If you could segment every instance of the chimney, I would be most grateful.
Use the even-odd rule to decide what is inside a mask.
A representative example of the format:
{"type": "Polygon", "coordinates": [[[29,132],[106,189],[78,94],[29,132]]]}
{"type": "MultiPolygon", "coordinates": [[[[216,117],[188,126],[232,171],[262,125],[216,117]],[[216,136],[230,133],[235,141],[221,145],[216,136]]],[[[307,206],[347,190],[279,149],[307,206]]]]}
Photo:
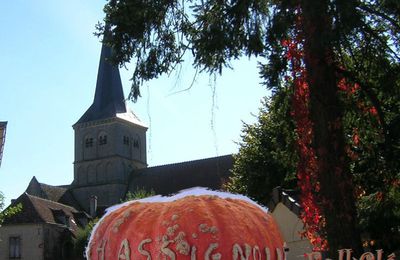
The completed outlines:
{"type": "Polygon", "coordinates": [[[90,216],[94,218],[95,216],[96,218],[97,206],[97,198],[98,200],[97,196],[92,195],[90,198],[90,216]]]}

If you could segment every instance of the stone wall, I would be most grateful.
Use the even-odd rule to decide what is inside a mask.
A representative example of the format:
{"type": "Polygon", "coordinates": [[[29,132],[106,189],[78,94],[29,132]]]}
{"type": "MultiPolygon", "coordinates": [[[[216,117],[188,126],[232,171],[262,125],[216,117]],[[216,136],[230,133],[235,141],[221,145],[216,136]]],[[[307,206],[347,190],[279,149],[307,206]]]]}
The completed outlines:
{"type": "Polygon", "coordinates": [[[21,253],[22,259],[38,260],[42,260],[44,255],[44,226],[41,224],[22,224],[18,225],[9,225],[0,227],[0,260],[9,260],[9,241],[10,237],[20,237],[21,241],[21,253]]]}
{"type": "Polygon", "coordinates": [[[83,186],[89,184],[113,182],[114,181],[127,181],[128,175],[133,169],[147,167],[146,148],[146,129],[135,125],[127,121],[120,119],[114,118],[100,121],[90,122],[80,126],[75,126],[75,151],[74,174],[74,185],[83,186]]]}
{"type": "Polygon", "coordinates": [[[102,208],[121,203],[121,199],[124,199],[127,189],[127,185],[119,184],[106,184],[104,185],[98,185],[72,188],[71,190],[73,194],[77,201],[79,201],[81,205],[86,212],[90,212],[90,200],[91,196],[96,196],[98,200],[97,201],[97,205],[102,208]]]}
{"type": "Polygon", "coordinates": [[[57,224],[22,224],[18,225],[7,225],[0,227],[0,260],[10,260],[9,250],[9,246],[10,237],[19,237],[21,242],[21,258],[18,259],[35,260],[56,260],[71,259],[72,253],[71,232],[66,228],[57,224]]]}

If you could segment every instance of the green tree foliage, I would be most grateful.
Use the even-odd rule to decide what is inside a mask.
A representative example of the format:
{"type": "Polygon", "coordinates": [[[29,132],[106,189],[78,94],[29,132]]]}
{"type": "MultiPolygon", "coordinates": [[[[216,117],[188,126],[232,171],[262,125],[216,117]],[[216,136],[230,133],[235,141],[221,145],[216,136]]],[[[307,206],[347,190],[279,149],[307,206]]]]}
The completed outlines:
{"type": "Polygon", "coordinates": [[[88,240],[90,236],[90,234],[98,220],[98,218],[91,220],[85,227],[81,227],[77,229],[76,235],[73,241],[73,246],[74,256],[78,259],[86,259],[84,255],[84,253],[88,244],[88,240]]]}
{"type": "Polygon", "coordinates": [[[20,204],[17,205],[12,207],[9,207],[4,210],[3,211],[4,205],[4,196],[2,192],[0,190],[0,226],[6,218],[11,216],[21,211],[22,209],[22,205],[20,204]]]}
{"type": "MultiPolygon", "coordinates": [[[[386,57],[379,57],[379,64],[366,64],[360,63],[356,65],[352,62],[348,61],[347,67],[356,66],[358,74],[366,73],[357,77],[361,80],[355,80],[356,84],[349,90],[343,93],[342,99],[346,109],[344,114],[345,130],[351,159],[350,168],[356,188],[357,200],[360,228],[364,237],[365,245],[372,244],[377,248],[383,248],[387,251],[400,250],[400,182],[400,163],[398,159],[400,154],[400,137],[399,133],[400,123],[400,64],[392,61],[386,57]]],[[[360,56],[356,52],[352,52],[354,56],[360,56]]],[[[365,53],[364,55],[377,55],[372,53],[365,53]]],[[[360,57],[353,60],[360,60],[360,57]]]]}
{"type": "Polygon", "coordinates": [[[127,192],[124,200],[121,201],[124,202],[128,201],[141,199],[149,197],[156,195],[154,190],[147,191],[146,189],[142,188],[138,188],[133,192],[129,191],[127,192]]]}
{"type": "MultiPolygon", "coordinates": [[[[398,70],[400,59],[400,2],[396,0],[321,0],[284,0],[280,1],[250,0],[219,1],[215,0],[189,0],[185,1],[169,0],[154,1],[140,0],[112,0],[105,7],[107,28],[104,42],[115,49],[114,62],[122,64],[133,60],[136,65],[130,98],[136,99],[140,94],[140,85],[145,81],[169,72],[182,62],[186,53],[194,57],[193,65],[197,70],[221,74],[224,67],[230,67],[230,61],[243,55],[267,58],[267,62],[260,64],[260,72],[266,87],[275,91],[292,85],[299,90],[300,85],[296,78],[303,77],[309,92],[309,99],[300,108],[307,109],[307,116],[310,121],[311,141],[308,145],[311,149],[298,149],[299,155],[309,151],[308,157],[315,157],[315,165],[302,171],[310,171],[315,192],[308,197],[316,199],[323,215],[320,225],[329,243],[331,252],[335,252],[340,247],[349,247],[359,251],[359,233],[356,228],[355,193],[353,181],[361,181],[371,176],[381,182],[392,185],[398,176],[398,165],[394,158],[398,155],[398,98],[399,85],[398,70]],[[361,147],[349,143],[349,128],[354,128],[363,133],[361,147]],[[299,50],[297,59],[301,63],[296,65],[283,42],[294,42],[299,50]],[[357,84],[360,90],[345,99],[346,94],[340,89],[341,84],[348,87],[357,84]],[[365,108],[376,111],[377,118],[376,127],[372,128],[375,119],[364,116],[365,108]],[[358,160],[349,158],[353,150],[361,154],[358,160]],[[349,104],[353,98],[353,117],[349,104]],[[347,232],[336,232],[343,229],[347,232]]],[[[296,120],[297,134],[306,128],[302,120],[296,120]]],[[[377,185],[369,190],[363,185],[365,194],[372,194],[372,190],[385,185],[377,185]]],[[[105,25],[99,24],[99,34],[103,34],[105,25]]],[[[302,190],[306,185],[299,183],[302,190]]],[[[302,140],[303,136],[299,135],[297,140],[302,140]]]]}
{"type": "Polygon", "coordinates": [[[223,187],[231,192],[244,194],[265,205],[269,202],[272,189],[278,186],[282,186],[286,188],[296,188],[297,182],[295,173],[296,169],[297,158],[295,150],[295,140],[294,125],[290,116],[290,95],[292,94],[287,91],[280,91],[280,93],[276,93],[269,99],[264,99],[262,106],[257,117],[258,121],[254,124],[250,125],[245,123],[242,132],[242,141],[238,144],[240,145],[239,152],[235,157],[234,167],[229,182],[223,187]]]}

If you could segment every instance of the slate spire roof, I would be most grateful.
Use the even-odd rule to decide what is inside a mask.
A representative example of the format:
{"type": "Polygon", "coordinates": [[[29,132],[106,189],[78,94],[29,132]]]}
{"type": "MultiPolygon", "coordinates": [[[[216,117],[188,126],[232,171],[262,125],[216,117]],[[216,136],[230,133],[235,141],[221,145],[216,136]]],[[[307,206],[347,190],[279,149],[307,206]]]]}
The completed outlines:
{"type": "Polygon", "coordinates": [[[112,48],[103,44],[102,47],[98,71],[95,95],[92,104],[82,117],[75,123],[78,124],[96,120],[115,117],[119,114],[127,112],[123,91],[119,70],[117,65],[114,65],[110,63],[109,59],[112,53],[112,48]]]}

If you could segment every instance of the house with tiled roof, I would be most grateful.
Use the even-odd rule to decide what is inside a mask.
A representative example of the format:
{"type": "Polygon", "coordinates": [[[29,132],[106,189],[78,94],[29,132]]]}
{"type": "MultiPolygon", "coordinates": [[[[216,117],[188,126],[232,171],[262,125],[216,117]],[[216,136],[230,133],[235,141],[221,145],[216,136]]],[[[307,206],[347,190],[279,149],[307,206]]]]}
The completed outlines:
{"type": "Polygon", "coordinates": [[[12,203],[23,205],[23,210],[11,218],[5,220],[4,224],[1,228],[0,239],[0,259],[70,259],[72,246],[72,238],[79,227],[84,227],[88,222],[90,218],[85,212],[77,210],[70,206],[24,193],[12,203]]]}
{"type": "Polygon", "coordinates": [[[94,98],[92,104],[73,126],[75,137],[74,167],[73,180],[71,184],[57,186],[41,183],[33,176],[24,194],[17,199],[12,201],[11,206],[22,204],[22,211],[6,220],[0,228],[0,260],[9,259],[69,259],[69,242],[79,226],[84,226],[89,220],[102,214],[105,208],[121,202],[129,192],[134,193],[138,190],[153,191],[157,194],[165,195],[175,193],[183,189],[199,186],[219,189],[229,176],[233,163],[233,157],[229,155],[153,167],[148,167],[147,162],[146,135],[147,127],[126,105],[118,67],[108,62],[112,51],[110,47],[103,45],[101,53],[94,98]]]}

